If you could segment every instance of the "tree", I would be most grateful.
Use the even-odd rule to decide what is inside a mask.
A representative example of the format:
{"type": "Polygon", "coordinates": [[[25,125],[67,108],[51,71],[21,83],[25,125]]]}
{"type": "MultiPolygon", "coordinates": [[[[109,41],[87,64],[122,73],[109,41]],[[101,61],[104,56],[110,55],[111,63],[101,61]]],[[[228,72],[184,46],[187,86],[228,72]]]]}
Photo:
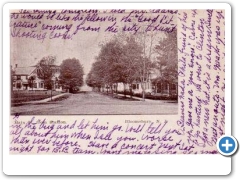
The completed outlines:
{"type": "Polygon", "coordinates": [[[138,63],[139,65],[137,69],[137,73],[138,81],[140,81],[142,90],[142,98],[144,102],[145,100],[145,92],[147,80],[149,79],[149,75],[150,71],[153,66],[153,60],[152,55],[154,54],[153,49],[156,40],[156,33],[154,32],[148,32],[148,33],[145,31],[139,31],[136,35],[136,40],[141,47],[142,49],[141,56],[138,60],[138,63]]]}
{"type": "Polygon", "coordinates": [[[103,73],[105,66],[102,61],[97,61],[95,62],[94,62],[90,71],[87,76],[86,81],[87,85],[93,88],[93,89],[98,88],[98,91],[100,91],[101,87],[104,86],[104,71],[103,73]]]}
{"type": "Polygon", "coordinates": [[[151,59],[152,50],[153,38],[145,33],[135,35],[122,33],[116,35],[109,41],[102,45],[99,54],[96,58],[96,62],[94,63],[90,72],[88,75],[87,82],[89,86],[95,86],[96,84],[107,85],[112,89],[113,84],[116,84],[116,92],[118,83],[123,83],[124,87],[124,95],[126,91],[126,84],[130,85],[129,86],[131,96],[132,94],[132,85],[134,81],[140,82],[142,87],[143,93],[143,99],[145,99],[145,84],[149,75],[149,71],[152,66],[151,59]],[[150,38],[150,45],[151,46],[147,45],[150,38]]]}
{"type": "MultiPolygon", "coordinates": [[[[155,51],[158,55],[156,59],[156,66],[158,67],[160,74],[158,78],[157,76],[156,83],[168,82],[166,83],[170,84],[175,84],[178,78],[177,53],[178,52],[177,47],[177,32],[175,29],[173,32],[169,33],[165,33],[165,38],[164,38],[156,45],[154,49],[155,51]]],[[[171,89],[169,92],[171,96],[171,89]]]]}
{"type": "Polygon", "coordinates": [[[56,57],[54,56],[46,56],[41,59],[37,65],[37,74],[38,78],[43,80],[44,84],[44,87],[49,90],[52,90],[52,85],[53,71],[53,67],[55,66],[54,64],[56,60],[56,57]]]}
{"type": "Polygon", "coordinates": [[[78,87],[83,85],[83,76],[84,74],[83,67],[78,59],[74,58],[70,59],[67,59],[63,61],[60,67],[60,73],[59,80],[60,78],[60,83],[64,88],[68,89],[71,93],[75,92],[78,87]]]}
{"type": "Polygon", "coordinates": [[[122,39],[122,42],[125,42],[123,46],[123,49],[124,53],[122,59],[123,72],[124,82],[130,85],[129,87],[130,89],[130,94],[132,97],[132,85],[134,81],[139,81],[138,73],[138,69],[139,69],[141,65],[140,65],[139,61],[142,57],[142,48],[140,44],[136,41],[136,37],[133,35],[129,35],[131,36],[125,36],[124,41],[122,39]]]}
{"type": "Polygon", "coordinates": [[[28,79],[28,84],[31,89],[32,87],[32,91],[34,86],[34,81],[36,78],[36,76],[30,76],[28,79]]]}
{"type": "Polygon", "coordinates": [[[109,87],[112,91],[110,92],[113,92],[113,85],[121,82],[125,83],[123,74],[124,68],[122,61],[124,52],[123,48],[123,44],[116,38],[112,38],[111,40],[102,45],[101,45],[99,54],[96,58],[96,60],[93,64],[91,70],[88,75],[87,78],[87,84],[92,87],[98,87],[100,91],[101,86],[102,87],[107,87],[107,93],[109,87]]]}
{"type": "Polygon", "coordinates": [[[97,87],[95,84],[93,77],[93,73],[90,71],[87,76],[86,79],[86,84],[90,87],[95,88],[93,87],[97,87]]]}
{"type": "Polygon", "coordinates": [[[124,53],[123,46],[121,42],[116,38],[113,38],[108,42],[104,44],[101,48],[100,52],[97,58],[98,61],[101,61],[101,66],[105,66],[103,68],[104,78],[103,76],[103,81],[106,85],[112,89],[113,89],[113,84],[121,83],[119,82],[125,83],[124,81],[123,72],[124,68],[122,64],[122,57],[124,53]]]}

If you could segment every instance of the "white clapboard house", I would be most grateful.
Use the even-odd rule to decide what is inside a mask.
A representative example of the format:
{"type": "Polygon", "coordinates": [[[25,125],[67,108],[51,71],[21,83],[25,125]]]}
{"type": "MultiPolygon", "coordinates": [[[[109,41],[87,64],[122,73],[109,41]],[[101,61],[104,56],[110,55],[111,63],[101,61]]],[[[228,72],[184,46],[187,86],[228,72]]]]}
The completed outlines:
{"type": "MultiPolygon", "coordinates": [[[[144,87],[146,95],[147,94],[153,94],[172,95],[176,95],[177,93],[178,86],[178,82],[177,78],[171,81],[171,82],[164,80],[158,81],[157,79],[161,77],[160,73],[158,69],[151,69],[148,73],[148,75],[146,80],[143,84],[139,81],[134,81],[131,85],[129,84],[118,83],[113,85],[113,90],[116,90],[116,88],[118,92],[124,92],[124,88],[127,92],[128,91],[130,90],[130,86],[132,86],[132,90],[133,94],[142,94],[143,90],[142,86],[144,87]]],[[[104,90],[106,91],[110,88],[106,84],[104,90]]]]}
{"type": "MultiPolygon", "coordinates": [[[[17,63],[13,69],[13,90],[46,90],[46,88],[44,86],[44,82],[43,80],[38,78],[37,73],[38,69],[36,64],[36,66],[22,67],[18,67],[17,63]],[[33,77],[35,78],[30,78],[33,77]]],[[[62,87],[59,84],[58,80],[60,73],[60,66],[54,65],[52,66],[53,70],[52,85],[52,89],[58,91],[62,91],[62,87]]]]}

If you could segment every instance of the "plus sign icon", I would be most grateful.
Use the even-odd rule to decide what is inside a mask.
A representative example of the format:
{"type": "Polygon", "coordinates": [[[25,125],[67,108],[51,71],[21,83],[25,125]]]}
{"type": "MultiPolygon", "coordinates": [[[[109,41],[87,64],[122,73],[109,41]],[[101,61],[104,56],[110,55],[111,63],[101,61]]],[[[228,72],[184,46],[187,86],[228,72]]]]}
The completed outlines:
{"type": "Polygon", "coordinates": [[[219,153],[220,153],[225,156],[230,156],[234,154],[238,148],[238,143],[236,139],[232,136],[223,135],[225,136],[221,136],[218,140],[217,142],[217,146],[219,153]]]}

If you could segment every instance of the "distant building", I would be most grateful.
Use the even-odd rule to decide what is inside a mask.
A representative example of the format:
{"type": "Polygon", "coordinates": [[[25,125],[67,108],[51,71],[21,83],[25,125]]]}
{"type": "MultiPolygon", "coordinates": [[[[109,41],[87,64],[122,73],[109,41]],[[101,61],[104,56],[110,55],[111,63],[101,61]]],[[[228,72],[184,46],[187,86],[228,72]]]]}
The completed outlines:
{"type": "MultiPolygon", "coordinates": [[[[132,86],[132,90],[133,94],[142,94],[143,90],[142,86],[144,87],[146,95],[147,94],[152,94],[173,95],[177,95],[178,84],[178,80],[177,78],[171,81],[171,82],[165,80],[161,80],[160,81],[161,77],[159,70],[155,69],[152,69],[148,74],[146,81],[143,83],[142,83],[138,81],[134,81],[131,85],[129,84],[118,83],[113,85],[113,89],[114,91],[123,92],[124,90],[128,91],[130,90],[130,86],[132,86]]],[[[105,86],[105,91],[111,89],[107,86],[105,86]]]]}
{"type": "MultiPolygon", "coordinates": [[[[43,80],[38,78],[37,73],[38,69],[37,66],[22,67],[18,67],[17,63],[13,69],[14,72],[13,77],[13,90],[46,90],[46,88],[44,86],[44,82],[43,80]]],[[[60,73],[60,66],[54,65],[52,66],[53,70],[52,85],[52,89],[58,91],[62,91],[62,87],[59,84],[58,80],[60,73]]]]}

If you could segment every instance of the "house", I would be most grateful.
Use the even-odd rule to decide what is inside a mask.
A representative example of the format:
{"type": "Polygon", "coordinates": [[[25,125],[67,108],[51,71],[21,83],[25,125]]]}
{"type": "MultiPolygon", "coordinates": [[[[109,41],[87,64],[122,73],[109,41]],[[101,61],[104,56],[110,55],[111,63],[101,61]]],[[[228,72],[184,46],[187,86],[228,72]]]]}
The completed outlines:
{"type": "MultiPolygon", "coordinates": [[[[36,66],[22,67],[18,67],[17,63],[13,69],[14,73],[13,74],[13,90],[46,90],[46,88],[44,86],[44,82],[42,79],[38,78],[37,73],[38,69],[36,64],[36,66]]],[[[52,67],[53,71],[52,82],[52,89],[58,91],[62,91],[62,87],[59,84],[58,80],[60,73],[60,66],[54,65],[52,67]]]]}
{"type": "MultiPolygon", "coordinates": [[[[119,92],[130,91],[130,88],[132,88],[133,95],[134,94],[142,94],[143,90],[142,86],[144,87],[146,95],[147,94],[171,95],[177,95],[178,83],[178,79],[175,78],[170,82],[161,78],[164,75],[161,75],[158,69],[151,69],[148,73],[146,81],[142,83],[139,81],[135,81],[131,84],[117,83],[113,85],[113,90],[119,92]]],[[[110,90],[110,88],[106,85],[104,89],[105,91],[110,90]]]]}

